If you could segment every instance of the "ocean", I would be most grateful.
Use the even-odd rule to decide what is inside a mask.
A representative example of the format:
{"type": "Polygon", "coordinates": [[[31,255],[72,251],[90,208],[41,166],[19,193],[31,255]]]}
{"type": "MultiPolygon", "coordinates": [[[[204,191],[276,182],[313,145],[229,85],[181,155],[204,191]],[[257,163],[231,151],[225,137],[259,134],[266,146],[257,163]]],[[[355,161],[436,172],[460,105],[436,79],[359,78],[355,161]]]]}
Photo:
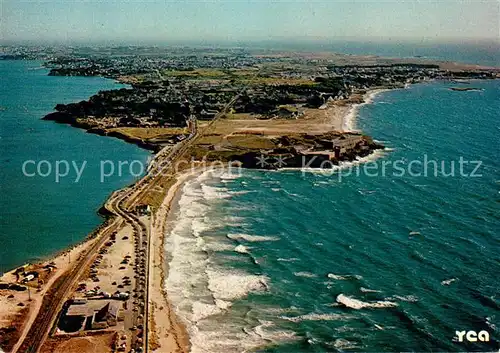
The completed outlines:
{"type": "Polygon", "coordinates": [[[41,67],[42,61],[0,61],[0,76],[2,80],[0,87],[0,159],[1,163],[0,184],[2,199],[0,206],[0,273],[28,262],[34,262],[52,255],[82,240],[104,220],[96,212],[112,192],[133,182],[140,171],[136,163],[131,173],[124,163],[137,160],[144,164],[151,153],[119,140],[86,133],[82,130],[69,126],[41,120],[44,115],[51,112],[56,104],[75,102],[86,99],[100,90],[114,89],[125,87],[111,80],[94,77],[57,77],[47,76],[48,70],[41,67]],[[121,160],[123,168],[120,176],[118,165],[121,160]],[[56,178],[56,164],[58,164],[60,177],[56,178]],[[101,170],[110,177],[101,178],[101,170]],[[111,165],[115,166],[115,173],[111,174],[111,165]]]}
{"type": "Polygon", "coordinates": [[[233,45],[244,47],[257,47],[267,49],[308,51],[315,52],[327,51],[353,55],[375,55],[383,57],[406,58],[419,58],[448,61],[496,67],[500,67],[500,43],[497,41],[482,41],[459,43],[424,41],[396,41],[388,40],[384,41],[378,40],[324,40],[310,41],[297,39],[292,41],[282,40],[274,40],[251,42],[237,42],[233,45]]]}
{"type": "MultiPolygon", "coordinates": [[[[165,249],[170,266],[166,290],[189,329],[194,352],[241,352],[418,351],[498,351],[500,316],[499,294],[500,250],[499,106],[500,88],[499,81],[476,81],[469,84],[482,90],[466,92],[452,92],[448,83],[434,82],[378,94],[371,103],[359,107],[355,127],[385,144],[389,149],[366,160],[374,169],[345,169],[334,174],[294,171],[267,172],[254,170],[201,175],[184,184],[178,207],[169,225],[165,249]],[[464,343],[454,341],[455,331],[488,331],[491,342],[464,343]],[[434,162],[446,170],[433,173],[434,162]],[[373,170],[385,163],[384,172],[373,170]]],[[[101,161],[146,161],[150,153],[120,140],[89,134],[77,128],[39,120],[57,104],[80,101],[103,89],[120,88],[116,82],[100,78],[78,77],[49,77],[38,61],[0,61],[2,100],[0,104],[1,193],[0,216],[0,272],[28,262],[45,258],[80,241],[103,220],[95,213],[111,192],[132,182],[138,177],[126,169],[101,182],[101,161]],[[87,161],[79,179],[74,167],[58,181],[53,170],[57,161],[70,161],[80,168],[87,161]],[[28,176],[23,174],[22,164],[29,160],[28,174],[37,173],[36,163],[44,160],[42,175],[28,176]]],[[[499,59],[466,48],[463,61],[493,64],[499,59]]],[[[420,54],[443,59],[460,60],[456,51],[405,54],[393,47],[391,56],[420,54]]]]}
{"type": "Polygon", "coordinates": [[[166,288],[179,314],[189,329],[193,352],[240,352],[425,351],[491,351],[499,349],[500,328],[500,212],[500,168],[499,81],[475,81],[470,84],[477,91],[457,92],[448,89],[456,84],[437,82],[414,85],[408,88],[380,93],[358,109],[356,127],[387,146],[387,150],[368,159],[365,164],[345,164],[343,170],[332,174],[303,171],[259,171],[255,170],[206,172],[184,184],[166,243],[169,271],[166,288]],[[456,331],[488,331],[490,342],[457,342],[456,331]]]}

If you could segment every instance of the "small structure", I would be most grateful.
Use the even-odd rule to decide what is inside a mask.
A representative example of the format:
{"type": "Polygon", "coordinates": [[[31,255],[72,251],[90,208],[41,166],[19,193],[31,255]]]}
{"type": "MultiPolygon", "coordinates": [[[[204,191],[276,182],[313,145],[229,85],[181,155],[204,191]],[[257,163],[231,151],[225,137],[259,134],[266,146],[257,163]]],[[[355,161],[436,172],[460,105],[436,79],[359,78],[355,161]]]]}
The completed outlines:
{"type": "Polygon", "coordinates": [[[214,119],[218,112],[217,110],[206,109],[202,109],[198,118],[200,120],[210,120],[214,119]]]}
{"type": "Polygon", "coordinates": [[[332,141],[334,151],[336,151],[338,155],[342,155],[354,149],[359,145],[365,143],[363,136],[359,135],[350,135],[346,136],[344,135],[343,137],[337,138],[333,140],[332,141]]]}
{"type": "Polygon", "coordinates": [[[81,300],[73,299],[67,308],[66,312],[61,318],[58,325],[59,329],[67,333],[76,332],[83,330],[101,330],[117,325],[118,321],[124,319],[120,317],[122,305],[120,302],[107,300],[96,300],[86,301],[86,299],[81,300]]]}
{"type": "Polygon", "coordinates": [[[278,108],[274,113],[277,117],[281,118],[290,119],[296,119],[304,115],[304,111],[299,111],[296,107],[288,105],[282,105],[278,107],[278,108]]]}
{"type": "Polygon", "coordinates": [[[26,275],[22,281],[20,282],[23,283],[27,283],[35,279],[36,278],[38,278],[38,273],[36,272],[27,274],[25,273],[26,275]]]}
{"type": "Polygon", "coordinates": [[[138,216],[150,215],[151,213],[151,209],[150,205],[140,205],[136,206],[136,212],[138,216]]]}
{"type": "Polygon", "coordinates": [[[86,319],[93,314],[93,310],[86,305],[77,305],[79,304],[69,306],[65,315],[61,319],[58,326],[61,329],[65,332],[77,332],[83,329],[85,324],[86,319]]]}
{"type": "Polygon", "coordinates": [[[94,314],[91,326],[93,330],[104,329],[108,328],[110,326],[116,326],[118,321],[118,316],[120,308],[118,304],[114,302],[109,302],[94,314]]]}

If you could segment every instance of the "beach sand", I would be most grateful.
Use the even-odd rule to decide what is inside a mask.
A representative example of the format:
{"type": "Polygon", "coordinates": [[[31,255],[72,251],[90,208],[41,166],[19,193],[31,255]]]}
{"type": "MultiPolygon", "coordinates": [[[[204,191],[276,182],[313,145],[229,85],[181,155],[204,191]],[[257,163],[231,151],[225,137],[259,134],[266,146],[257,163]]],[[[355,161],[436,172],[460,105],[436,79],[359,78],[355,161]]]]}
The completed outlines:
{"type": "MultiPolygon", "coordinates": [[[[173,352],[180,353],[189,352],[190,344],[188,333],[186,327],[176,315],[172,304],[165,289],[165,282],[168,275],[168,264],[166,260],[165,246],[165,239],[170,219],[171,210],[185,182],[201,173],[201,169],[185,171],[177,175],[175,184],[170,187],[162,203],[155,213],[151,225],[149,295],[150,310],[149,315],[150,348],[152,352],[164,353],[173,352]]],[[[376,94],[386,91],[388,89],[373,89],[353,99],[344,101],[329,102],[321,109],[307,110],[304,120],[282,121],[274,122],[272,126],[266,126],[260,121],[255,122],[255,126],[246,126],[245,129],[258,129],[267,134],[289,129],[290,132],[305,131],[311,133],[335,130],[343,132],[355,131],[355,119],[360,106],[371,103],[376,94]]],[[[28,301],[28,293],[0,290],[0,327],[6,327],[15,324],[19,328],[13,338],[19,337],[24,338],[23,330],[33,322],[40,308],[43,296],[52,283],[73,265],[79,255],[93,243],[94,239],[90,239],[44,263],[55,262],[57,270],[52,273],[48,282],[43,285],[39,292],[34,287],[31,291],[32,302],[28,301]],[[14,297],[8,298],[12,293],[14,297]]],[[[132,253],[133,246],[131,241],[116,241],[116,249],[107,255],[110,268],[116,266],[117,262],[122,259],[124,255],[132,253]]],[[[119,278],[114,278],[113,271],[101,271],[100,276],[106,277],[104,283],[118,282],[119,278]]],[[[15,283],[15,277],[12,271],[1,276],[0,281],[15,283]]],[[[132,240],[131,229],[124,229],[117,235],[119,240],[126,235],[132,240]]],[[[111,293],[115,288],[104,288],[111,293]]]]}
{"type": "MultiPolygon", "coordinates": [[[[150,305],[150,342],[151,351],[160,353],[173,352],[189,352],[190,343],[186,327],[175,313],[173,303],[169,301],[168,294],[165,289],[166,278],[168,278],[168,265],[165,250],[165,241],[176,205],[176,201],[181,197],[182,188],[185,183],[201,174],[204,170],[200,169],[190,170],[178,175],[175,183],[169,190],[161,205],[154,216],[151,237],[152,254],[151,258],[150,287],[149,299],[150,305]]],[[[294,128],[326,132],[331,130],[344,131],[355,131],[355,119],[360,105],[371,103],[375,95],[387,89],[377,89],[369,91],[355,99],[341,104],[332,101],[321,110],[315,110],[315,115],[308,117],[305,122],[294,121],[294,123],[301,126],[294,128]]],[[[267,127],[258,127],[268,133],[272,133],[267,127]]],[[[288,125],[290,123],[285,121],[284,124],[288,125]]]]}
{"type": "MultiPolygon", "coordinates": [[[[63,252],[54,258],[46,261],[41,264],[42,266],[54,262],[57,269],[52,272],[45,283],[42,285],[40,291],[35,287],[31,287],[30,291],[19,292],[11,290],[0,290],[0,327],[4,327],[15,326],[16,331],[12,333],[12,339],[17,341],[12,350],[16,350],[27,333],[26,329],[30,327],[39,312],[44,296],[53,283],[63,274],[74,265],[80,254],[90,246],[96,239],[91,239],[63,252]],[[28,300],[31,294],[31,301],[28,300]],[[23,306],[18,305],[22,302],[23,306]],[[13,298],[9,298],[12,294],[13,298]]],[[[12,283],[16,283],[16,277],[13,270],[4,274],[0,279],[0,282],[12,283]]]]}
{"type": "Polygon", "coordinates": [[[161,353],[173,352],[184,353],[189,352],[189,337],[185,326],[176,315],[172,304],[168,299],[168,294],[165,289],[165,282],[168,275],[168,265],[166,260],[165,245],[165,238],[169,220],[169,215],[174,203],[175,199],[185,182],[199,174],[202,170],[190,170],[177,176],[177,181],[170,188],[161,205],[154,216],[154,220],[151,229],[151,251],[150,280],[149,302],[150,306],[150,345],[151,351],[161,353]]]}

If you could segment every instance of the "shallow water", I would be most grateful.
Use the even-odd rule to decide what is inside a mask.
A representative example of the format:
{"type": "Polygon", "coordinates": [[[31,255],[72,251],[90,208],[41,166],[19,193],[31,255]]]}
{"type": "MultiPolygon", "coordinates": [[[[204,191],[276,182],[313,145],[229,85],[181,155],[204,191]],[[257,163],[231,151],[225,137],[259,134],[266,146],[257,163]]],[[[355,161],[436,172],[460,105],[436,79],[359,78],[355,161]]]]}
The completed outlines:
{"type": "Polygon", "coordinates": [[[452,92],[449,84],[436,82],[379,94],[373,103],[360,108],[357,127],[391,148],[375,161],[380,172],[348,170],[328,177],[320,173],[244,171],[241,176],[229,174],[215,177],[207,173],[186,183],[179,201],[180,209],[166,245],[170,266],[167,289],[180,314],[188,324],[194,352],[240,352],[247,350],[278,352],[375,351],[482,351],[498,349],[500,311],[498,274],[500,270],[499,159],[500,155],[498,109],[500,82],[472,82],[485,91],[469,92],[452,92]],[[461,343],[453,342],[456,330],[487,330],[492,337],[489,343],[461,343]],[[452,162],[456,163],[455,176],[443,176],[440,161],[450,175],[452,162]],[[479,159],[482,163],[475,178],[470,175],[479,159]],[[463,165],[462,176],[458,167],[461,157],[470,164],[463,165]],[[411,163],[414,159],[427,164],[427,172],[422,164],[411,163]],[[437,177],[433,170],[433,159],[437,164],[437,177]],[[387,162],[382,175],[382,162],[387,162]]]}
{"type": "MultiPolygon", "coordinates": [[[[0,157],[2,169],[0,176],[2,199],[0,206],[0,273],[29,261],[34,261],[60,251],[85,238],[103,220],[96,213],[111,192],[133,182],[135,178],[125,166],[119,176],[117,162],[138,160],[145,163],[150,153],[135,146],[116,139],[94,135],[70,126],[39,120],[52,110],[56,104],[75,102],[88,98],[100,90],[124,87],[110,80],[94,77],[47,77],[48,70],[41,68],[41,61],[0,61],[0,74],[2,81],[0,88],[1,99],[0,120],[0,157]],[[43,163],[40,170],[45,177],[38,174],[29,178],[23,172],[23,163],[30,160],[37,163],[45,159],[50,164],[43,163]],[[68,161],[70,168],[67,176],[55,181],[55,161],[68,161]],[[109,161],[116,166],[116,172],[101,183],[101,161],[109,161]],[[73,161],[82,174],[77,183],[78,172],[72,166],[73,161]],[[49,164],[52,170],[49,174],[49,164]]],[[[28,175],[36,173],[36,165],[29,164],[26,169],[28,175]]],[[[109,162],[103,166],[112,166],[109,162]]],[[[139,168],[132,173],[139,173],[139,168]]],[[[60,164],[62,174],[64,167],[60,164]]]]}

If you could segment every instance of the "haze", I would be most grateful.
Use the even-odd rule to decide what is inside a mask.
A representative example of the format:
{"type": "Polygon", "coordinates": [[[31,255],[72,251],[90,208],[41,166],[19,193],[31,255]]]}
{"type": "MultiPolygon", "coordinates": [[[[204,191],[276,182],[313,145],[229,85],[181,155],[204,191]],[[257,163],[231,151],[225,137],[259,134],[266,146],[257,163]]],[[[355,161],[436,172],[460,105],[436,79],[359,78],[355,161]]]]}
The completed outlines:
{"type": "Polygon", "coordinates": [[[485,1],[425,1],[405,0],[377,2],[373,1],[308,1],[304,0],[284,1],[235,0],[231,1],[216,0],[208,1],[113,1],[109,0],[93,1],[33,1],[3,0],[1,10],[2,41],[49,41],[64,42],[82,41],[86,42],[123,41],[215,40],[220,41],[300,39],[312,40],[325,39],[416,40],[423,41],[446,40],[460,41],[465,40],[499,40],[499,2],[495,0],[485,1]]]}

